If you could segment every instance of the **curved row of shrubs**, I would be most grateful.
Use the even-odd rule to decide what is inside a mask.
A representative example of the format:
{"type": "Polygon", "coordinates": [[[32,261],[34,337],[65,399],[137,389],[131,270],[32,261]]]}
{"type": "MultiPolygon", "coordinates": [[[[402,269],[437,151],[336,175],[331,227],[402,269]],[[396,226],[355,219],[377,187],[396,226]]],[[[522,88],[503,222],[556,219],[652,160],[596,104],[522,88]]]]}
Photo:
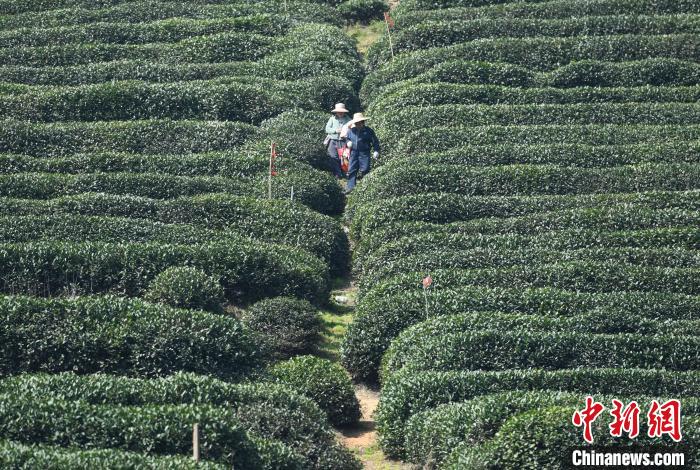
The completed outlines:
{"type": "Polygon", "coordinates": [[[330,109],[332,100],[342,100],[351,106],[354,100],[354,92],[349,82],[332,77],[316,77],[302,81],[288,82],[232,77],[224,80],[175,82],[163,84],[129,81],[71,87],[26,87],[25,92],[0,95],[0,116],[15,119],[48,122],[71,120],[76,121],[97,121],[159,119],[192,119],[246,122],[256,124],[289,108],[300,108],[316,110],[330,109]]]}
{"type": "Polygon", "coordinates": [[[155,2],[141,0],[131,1],[113,4],[101,3],[102,8],[95,8],[96,4],[76,4],[68,5],[64,8],[51,8],[44,11],[33,11],[37,7],[32,5],[31,10],[19,11],[16,5],[9,6],[15,14],[3,16],[0,20],[0,30],[9,30],[24,27],[57,27],[104,22],[115,22],[142,23],[173,18],[210,19],[239,17],[265,13],[280,16],[287,15],[294,20],[306,22],[315,21],[326,24],[343,25],[334,9],[316,2],[290,0],[286,5],[275,1],[245,2],[193,2],[168,0],[155,2]]]}
{"type": "Polygon", "coordinates": [[[6,379],[0,383],[1,393],[18,393],[37,400],[49,397],[65,401],[81,401],[96,405],[128,406],[163,405],[207,405],[222,409],[233,410],[236,418],[248,431],[280,441],[307,459],[304,467],[321,469],[342,468],[353,469],[359,466],[350,453],[337,443],[323,411],[311,400],[285,386],[270,383],[232,384],[208,376],[179,373],[166,377],[147,380],[99,374],[84,376],[66,373],[46,375],[24,375],[6,379]]]}
{"type": "Polygon", "coordinates": [[[700,246],[696,227],[700,221],[700,214],[683,210],[668,209],[662,210],[620,206],[605,208],[547,212],[523,217],[484,219],[446,225],[439,225],[420,223],[390,225],[372,238],[360,255],[355,257],[353,271],[361,277],[366,273],[390,263],[400,262],[403,257],[426,253],[434,254],[441,250],[452,251],[490,248],[495,250],[514,249],[535,249],[568,250],[599,247],[675,248],[696,249],[700,246]]]}
{"type": "Polygon", "coordinates": [[[153,62],[179,63],[188,62],[220,62],[257,60],[272,53],[302,47],[308,48],[315,47],[326,49],[333,47],[337,54],[344,57],[354,57],[358,54],[352,47],[351,41],[338,34],[339,28],[329,25],[305,24],[292,28],[285,36],[277,37],[241,32],[228,32],[194,37],[170,43],[126,44],[86,44],[80,43],[52,46],[0,48],[0,61],[6,65],[41,66],[58,66],[73,65],[129,59],[145,60],[153,62]]]}
{"type": "Polygon", "coordinates": [[[387,171],[380,168],[372,175],[371,185],[364,185],[358,192],[353,204],[357,205],[369,200],[376,200],[428,192],[440,192],[470,196],[490,196],[563,194],[570,195],[579,194],[639,192],[652,190],[681,191],[700,189],[700,165],[679,163],[646,164],[605,168],[582,168],[545,165],[516,165],[489,167],[466,167],[462,165],[427,165],[419,163],[410,166],[404,166],[387,171]]]}
{"type": "Polygon", "coordinates": [[[215,462],[205,461],[195,462],[192,458],[183,456],[154,456],[141,453],[110,449],[78,450],[55,445],[24,444],[16,441],[0,440],[0,465],[9,468],[106,468],[110,466],[125,468],[134,468],[183,469],[224,470],[226,466],[215,462]]]}
{"type": "Polygon", "coordinates": [[[259,133],[259,129],[249,124],[227,121],[203,121],[163,119],[128,121],[39,123],[33,123],[7,119],[0,121],[0,151],[19,153],[37,156],[63,156],[78,153],[113,151],[152,154],[194,153],[225,150],[239,148],[246,140],[256,137],[259,133]]]}
{"type": "MultiPolygon", "coordinates": [[[[426,231],[396,239],[373,251],[364,258],[356,258],[353,263],[353,270],[360,283],[365,283],[366,276],[371,276],[377,273],[396,272],[395,268],[407,264],[402,258],[411,257],[408,266],[419,260],[439,258],[443,250],[455,257],[464,250],[483,249],[490,248],[496,250],[576,250],[603,247],[611,248],[630,247],[645,249],[673,248],[695,251],[700,245],[700,229],[696,228],[697,223],[686,226],[669,226],[632,230],[612,230],[591,228],[562,230],[532,235],[506,234],[502,235],[472,235],[452,234],[446,231],[426,231]]],[[[412,266],[411,271],[428,267],[412,266]]]]}
{"type": "Polygon", "coordinates": [[[150,61],[129,59],[85,64],[78,66],[52,67],[54,66],[30,67],[23,65],[0,65],[0,81],[32,85],[81,85],[101,83],[113,81],[138,80],[160,83],[194,80],[207,80],[230,77],[253,76],[279,80],[296,80],[321,75],[331,75],[337,77],[344,77],[355,85],[360,82],[360,73],[357,69],[358,62],[348,59],[341,61],[331,61],[337,57],[329,51],[301,46],[271,54],[256,62],[245,61],[210,63],[155,63],[150,61]]]}
{"type": "Polygon", "coordinates": [[[259,199],[217,194],[178,198],[170,200],[156,200],[139,197],[102,194],[82,194],[47,200],[32,200],[0,198],[0,214],[7,216],[33,216],[18,221],[15,227],[3,227],[5,241],[28,241],[42,238],[51,230],[69,240],[85,236],[89,240],[115,242],[119,240],[134,237],[132,241],[189,245],[194,243],[223,241],[229,243],[237,236],[244,236],[305,249],[328,262],[335,274],[347,269],[349,258],[347,238],[339,223],[310,209],[288,201],[259,199]],[[61,219],[69,215],[80,217],[71,219],[82,224],[83,228],[69,227],[69,218],[61,219]],[[134,220],[110,220],[105,217],[120,217],[134,220]],[[224,231],[223,234],[212,233],[211,230],[224,231]],[[295,227],[294,233],[289,232],[290,225],[295,227]],[[182,227],[183,223],[197,228],[182,227]],[[164,224],[179,224],[170,227],[164,224]]]}
{"type": "Polygon", "coordinates": [[[0,369],[5,376],[26,372],[52,372],[72,371],[79,373],[105,372],[140,377],[162,376],[179,371],[198,372],[229,379],[240,379],[260,366],[260,353],[250,333],[234,318],[204,312],[174,309],[165,306],[115,297],[83,297],[75,299],[46,299],[18,296],[5,296],[0,299],[0,314],[3,320],[0,329],[0,369]]]}
{"type": "MultiPolygon", "coordinates": [[[[626,396],[684,396],[697,397],[700,393],[700,374],[696,371],[677,371],[626,369],[575,369],[547,371],[533,369],[491,372],[479,371],[452,371],[448,372],[426,371],[418,373],[408,370],[396,372],[382,389],[382,396],[377,413],[377,421],[382,449],[391,457],[403,457],[405,453],[404,442],[407,422],[411,416],[444,403],[464,401],[482,395],[510,391],[558,390],[582,394],[626,396]]],[[[581,442],[580,432],[571,423],[571,416],[569,412],[566,424],[581,442]]],[[[522,442],[514,437],[512,442],[522,442]]]]}
{"type": "Polygon", "coordinates": [[[62,294],[75,295],[110,292],[131,296],[141,296],[156,276],[168,268],[178,266],[192,266],[219,277],[228,299],[234,301],[249,301],[272,295],[294,295],[318,303],[325,299],[328,292],[328,267],[319,259],[303,251],[288,247],[239,238],[236,244],[174,245],[122,242],[116,243],[43,241],[7,244],[0,244],[0,258],[2,262],[2,292],[9,293],[21,292],[39,296],[49,296],[62,294]]]}
{"type": "MultiPolygon", "coordinates": [[[[612,87],[608,88],[589,86],[566,88],[544,87],[521,89],[505,86],[488,84],[418,83],[416,78],[398,83],[402,86],[392,86],[381,98],[374,101],[368,112],[381,115],[387,109],[418,106],[425,107],[448,105],[528,105],[535,104],[544,105],[577,105],[585,110],[584,103],[593,109],[599,103],[602,111],[609,111],[616,108],[610,103],[633,103],[643,109],[646,107],[637,103],[651,103],[645,106],[649,108],[655,106],[662,109],[661,103],[673,103],[668,106],[676,106],[680,103],[696,103],[700,95],[700,86],[693,85],[669,86],[612,87]]],[[[507,108],[503,106],[493,108],[494,114],[507,108]]],[[[694,84],[698,82],[699,77],[694,79],[694,84]]],[[[527,108],[513,108],[516,111],[527,108]]],[[[552,106],[553,112],[558,109],[552,106]]],[[[474,107],[477,112],[481,109],[474,107]]],[[[577,109],[573,106],[571,110],[577,109]]]]}
{"type": "Polygon", "coordinates": [[[540,71],[548,71],[579,60],[589,60],[618,62],[661,57],[691,61],[698,61],[697,44],[700,40],[695,34],[677,34],[675,35],[628,35],[561,38],[511,38],[481,39],[442,48],[434,48],[400,54],[394,60],[368,75],[363,83],[361,97],[364,102],[370,102],[387,84],[414,77],[437,65],[448,61],[468,57],[473,61],[504,62],[540,71]]]}
{"type": "Polygon", "coordinates": [[[153,279],[169,267],[192,266],[219,278],[229,301],[249,301],[276,295],[294,295],[317,303],[323,301],[328,293],[328,267],[323,261],[303,251],[288,247],[240,238],[237,243],[218,243],[195,245],[167,245],[156,243],[124,243],[42,241],[0,245],[0,254],[2,277],[0,288],[4,293],[25,293],[38,296],[77,295],[96,293],[116,293],[129,296],[142,296],[153,279]]]}
{"type": "MultiPolygon", "coordinates": [[[[447,46],[474,40],[488,38],[572,37],[633,34],[640,35],[657,35],[689,33],[694,34],[698,32],[700,18],[696,14],[652,15],[633,15],[628,14],[608,16],[593,16],[557,19],[484,18],[469,20],[424,21],[418,24],[399,29],[392,37],[392,45],[395,53],[447,46]]],[[[388,43],[385,39],[374,44],[368,54],[368,61],[371,66],[387,62],[390,57],[388,43]]]]}
{"type": "MultiPolygon", "coordinates": [[[[661,125],[693,125],[699,123],[700,106],[695,103],[577,103],[573,104],[526,104],[522,105],[498,104],[487,105],[479,104],[457,104],[420,107],[410,106],[393,112],[377,115],[375,127],[390,147],[404,135],[407,123],[420,114],[420,119],[412,125],[412,132],[438,127],[444,127],[458,123],[458,127],[495,126],[556,125],[597,125],[615,124],[634,125],[646,124],[661,125]]],[[[462,136],[468,141],[468,137],[462,136]]]]}
{"type": "Polygon", "coordinates": [[[383,358],[383,365],[380,375],[384,381],[394,373],[403,368],[414,371],[429,370],[443,371],[454,370],[524,370],[537,369],[554,370],[602,367],[677,370],[697,370],[698,360],[695,355],[700,343],[700,338],[693,336],[682,336],[675,332],[670,335],[654,336],[624,333],[606,334],[585,334],[562,331],[535,332],[526,330],[497,331],[495,327],[482,330],[442,331],[419,336],[419,343],[415,343],[416,337],[410,336],[412,342],[408,342],[406,331],[396,339],[383,358]]]}
{"type": "Polygon", "coordinates": [[[696,13],[699,6],[696,0],[680,1],[667,0],[645,3],[634,0],[552,0],[545,2],[512,2],[483,6],[475,8],[457,3],[432,2],[428,3],[422,0],[418,3],[409,0],[405,0],[400,7],[395,10],[396,18],[395,24],[397,28],[407,27],[425,21],[441,21],[453,19],[471,20],[481,18],[533,18],[548,19],[628,14],[649,15],[657,15],[691,13],[696,13]]]}
{"type": "MultiPolygon", "coordinates": [[[[428,315],[441,316],[458,314],[470,311],[495,311],[563,317],[582,315],[591,311],[609,312],[608,316],[635,315],[640,318],[687,320],[698,320],[700,309],[700,297],[664,292],[621,291],[605,292],[585,292],[561,289],[549,286],[538,288],[521,288],[508,285],[502,287],[470,286],[461,285],[448,289],[429,291],[428,315]]],[[[393,339],[410,326],[426,319],[425,299],[422,289],[415,288],[387,294],[375,295],[370,291],[358,305],[354,321],[348,328],[342,351],[342,363],[356,380],[376,381],[381,357],[393,339]]],[[[420,284],[421,276],[416,279],[416,287],[420,284]]]]}
{"type": "Polygon", "coordinates": [[[402,273],[422,271],[429,273],[436,270],[453,269],[514,268],[521,265],[536,266],[551,264],[575,262],[615,262],[623,264],[664,268],[690,268],[700,264],[700,254],[694,249],[680,248],[676,246],[668,247],[603,247],[597,244],[589,248],[556,250],[550,247],[498,247],[494,246],[471,248],[461,246],[453,248],[447,247],[438,242],[439,249],[416,250],[395,260],[385,259],[382,264],[373,264],[380,259],[372,259],[371,269],[366,269],[357,283],[360,292],[365,292],[382,281],[402,273]]]}
{"type": "MultiPolygon", "coordinates": [[[[646,192],[578,194],[491,196],[470,196],[441,193],[426,193],[383,200],[381,204],[369,202],[359,207],[350,206],[354,213],[350,234],[359,241],[358,252],[364,255],[366,249],[375,248],[384,243],[407,234],[432,230],[448,233],[470,232],[470,227],[488,229],[490,234],[505,233],[497,227],[497,221],[475,221],[481,218],[498,218],[515,230],[518,224],[523,224],[523,228],[518,229],[520,234],[536,233],[536,226],[528,231],[525,227],[528,219],[519,219],[526,216],[539,217],[550,220],[545,223],[552,231],[576,227],[569,221],[574,212],[559,212],[576,210],[590,211],[589,217],[595,218],[597,213],[603,221],[606,211],[599,206],[614,206],[629,205],[631,210],[681,209],[688,211],[699,211],[698,191],[657,191],[651,190],[646,192]],[[552,212],[549,216],[544,212],[552,212]],[[504,222],[512,218],[512,222],[504,222]],[[440,228],[435,224],[443,224],[440,228]]],[[[637,226],[630,220],[624,223],[626,227],[649,228],[644,222],[637,226]]],[[[691,214],[679,214],[681,223],[686,220],[695,220],[691,214]]]]}
{"type": "Polygon", "coordinates": [[[573,141],[585,145],[622,145],[655,142],[671,142],[700,140],[700,125],[665,125],[643,124],[618,125],[608,124],[582,124],[576,125],[554,124],[533,126],[521,125],[495,125],[471,127],[438,127],[406,132],[397,144],[389,152],[388,158],[424,152],[435,152],[453,149],[464,145],[537,144],[542,145],[573,141]]]}
{"type": "MultiPolygon", "coordinates": [[[[250,178],[228,178],[216,176],[176,176],[159,173],[137,173],[127,172],[105,173],[100,172],[83,174],[43,173],[21,173],[0,175],[0,196],[15,198],[46,199],[92,192],[120,195],[128,195],[159,199],[169,199],[215,193],[262,198],[267,197],[269,189],[268,177],[260,175],[250,178]]],[[[282,172],[273,179],[271,196],[276,199],[289,199],[293,187],[295,201],[325,214],[337,214],[342,211],[343,197],[337,185],[328,175],[307,170],[298,172],[282,172]]]]}
{"type": "Polygon", "coordinates": [[[277,18],[269,14],[256,14],[256,15],[209,19],[183,18],[174,18],[137,23],[115,22],[102,22],[56,27],[33,26],[7,30],[0,30],[0,48],[19,47],[55,46],[76,43],[136,44],[177,42],[188,38],[228,32],[243,32],[273,36],[278,36],[290,29],[293,23],[290,18],[277,18]]]}
{"type": "Polygon", "coordinates": [[[2,398],[0,435],[8,439],[90,449],[99,448],[112,448],[126,451],[162,455],[186,455],[190,452],[192,443],[192,423],[200,424],[200,449],[203,459],[244,468],[279,469],[302,469],[304,463],[303,458],[281,443],[258,437],[248,432],[236,418],[233,410],[205,405],[146,405],[137,407],[108,405],[90,405],[79,401],[69,402],[58,400],[30,400],[17,394],[4,394],[2,398]],[[85,421],[90,423],[89,430],[85,430],[85,421]]]}
{"type": "MultiPolygon", "coordinates": [[[[520,145],[522,144],[505,144],[489,146],[470,145],[442,152],[426,152],[404,157],[394,158],[383,165],[394,169],[405,164],[409,158],[420,164],[441,165],[494,166],[520,164],[541,165],[556,165],[570,167],[610,167],[648,163],[692,163],[697,161],[696,155],[700,152],[700,141],[653,142],[616,146],[599,146],[574,143],[520,145]]],[[[7,162],[8,167],[12,168],[12,162],[7,162]]]]}
{"type": "MultiPolygon", "coordinates": [[[[55,173],[76,174],[106,172],[111,173],[119,172],[146,173],[157,173],[180,176],[219,176],[227,178],[242,178],[267,174],[269,170],[269,156],[262,156],[258,154],[248,154],[241,150],[213,152],[190,154],[169,154],[155,155],[111,152],[107,151],[69,155],[61,157],[32,156],[8,153],[0,154],[0,174],[27,173],[55,173]]],[[[277,171],[304,172],[315,173],[302,162],[282,158],[276,162],[277,171]]]]}
{"type": "MultiPolygon", "coordinates": [[[[644,266],[608,261],[588,260],[587,259],[532,266],[520,265],[509,267],[493,267],[477,269],[464,269],[456,268],[436,269],[430,273],[433,279],[432,289],[451,288],[460,286],[515,287],[525,288],[546,287],[575,290],[586,292],[637,291],[674,292],[695,295],[700,294],[700,268],[670,268],[650,266],[644,266]]],[[[370,290],[375,297],[402,290],[418,289],[426,271],[416,271],[391,276],[374,285],[370,290]]],[[[361,299],[369,291],[359,291],[358,295],[361,299]]]]}

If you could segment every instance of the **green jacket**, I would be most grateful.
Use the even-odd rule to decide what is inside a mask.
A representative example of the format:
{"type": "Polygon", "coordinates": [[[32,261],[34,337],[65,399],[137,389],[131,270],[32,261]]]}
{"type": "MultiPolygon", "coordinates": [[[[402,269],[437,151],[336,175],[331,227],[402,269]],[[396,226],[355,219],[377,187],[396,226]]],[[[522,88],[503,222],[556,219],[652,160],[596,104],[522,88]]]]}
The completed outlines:
{"type": "Polygon", "coordinates": [[[339,134],[340,128],[352,120],[347,114],[342,118],[338,119],[335,115],[332,115],[327,122],[325,132],[331,139],[336,140],[340,139],[339,134]]]}

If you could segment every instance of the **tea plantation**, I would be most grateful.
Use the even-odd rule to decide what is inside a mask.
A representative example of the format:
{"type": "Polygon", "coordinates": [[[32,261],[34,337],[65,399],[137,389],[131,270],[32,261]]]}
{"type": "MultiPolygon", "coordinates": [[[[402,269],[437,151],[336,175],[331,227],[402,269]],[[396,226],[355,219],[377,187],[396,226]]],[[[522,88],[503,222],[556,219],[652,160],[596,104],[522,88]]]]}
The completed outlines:
{"type": "Polygon", "coordinates": [[[686,462],[693,468],[700,464],[697,398],[700,394],[700,257],[700,104],[700,2],[604,0],[404,0],[392,12],[394,26],[367,53],[368,72],[359,95],[385,148],[374,169],[349,197],[346,215],[354,241],[353,272],[359,289],[357,310],[344,341],[342,362],[357,381],[381,384],[381,398],[376,416],[381,447],[386,455],[427,468],[471,469],[562,468],[571,463],[571,448],[586,446],[581,430],[571,422],[589,394],[608,407],[593,427],[594,445],[639,451],[649,445],[672,450],[674,442],[667,436],[648,437],[645,406],[653,399],[681,399],[686,462]],[[608,428],[612,398],[640,403],[640,437],[612,437],[608,428]]]}
{"type": "Polygon", "coordinates": [[[401,0],[383,23],[384,0],[0,0],[0,468],[306,469],[415,468],[565,469],[572,448],[589,446],[571,419],[589,394],[608,407],[592,427],[596,445],[631,451],[678,449],[671,437],[648,435],[647,405],[678,398],[682,404],[682,447],[690,469],[700,463],[700,0],[401,0]],[[322,127],[336,102],[366,114],[383,147],[371,170],[348,196],[329,171],[322,127]],[[336,289],[345,282],[356,306],[337,357],[324,353],[329,312],[339,310],[336,289]],[[641,404],[638,438],[611,436],[609,407],[614,399],[641,404]],[[366,433],[374,419],[382,462],[372,461],[342,436],[366,433]],[[362,56],[352,34],[385,29],[362,56]],[[379,390],[379,406],[371,418],[357,386],[379,390]],[[199,462],[193,460],[193,425],[198,424],[199,462]]]}
{"type": "Polygon", "coordinates": [[[322,125],[335,101],[357,109],[363,69],[353,41],[342,32],[348,12],[362,16],[370,6],[299,0],[280,1],[71,0],[1,1],[0,11],[0,272],[0,468],[124,468],[359,469],[360,461],[338,441],[333,426],[357,423],[360,411],[347,373],[336,363],[306,355],[317,352],[321,327],[319,309],[328,302],[332,279],[349,273],[349,240],[338,218],[346,205],[342,189],[327,171],[322,125]],[[193,424],[199,425],[199,464],[193,460],[193,424]],[[274,176],[270,177],[271,143],[277,143],[274,176]]]}

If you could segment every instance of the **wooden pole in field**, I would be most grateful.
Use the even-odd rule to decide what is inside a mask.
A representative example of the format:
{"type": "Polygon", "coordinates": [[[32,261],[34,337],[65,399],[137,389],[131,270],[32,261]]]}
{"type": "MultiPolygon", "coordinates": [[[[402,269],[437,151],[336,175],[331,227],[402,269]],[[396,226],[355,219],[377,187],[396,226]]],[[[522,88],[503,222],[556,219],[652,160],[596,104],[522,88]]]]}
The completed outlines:
{"type": "Polygon", "coordinates": [[[393,45],[391,37],[390,28],[390,16],[388,12],[385,12],[384,15],[385,22],[388,39],[390,47],[391,56],[393,61],[394,56],[393,45]]]}
{"type": "Polygon", "coordinates": [[[275,150],[275,146],[274,141],[272,144],[271,142],[271,147],[269,163],[268,184],[268,199],[272,199],[272,182],[273,166],[273,162],[275,150]]]}
{"type": "Polygon", "coordinates": [[[192,435],[193,443],[193,458],[195,462],[199,462],[200,460],[199,436],[199,424],[195,423],[193,426],[193,437],[192,435]]]}

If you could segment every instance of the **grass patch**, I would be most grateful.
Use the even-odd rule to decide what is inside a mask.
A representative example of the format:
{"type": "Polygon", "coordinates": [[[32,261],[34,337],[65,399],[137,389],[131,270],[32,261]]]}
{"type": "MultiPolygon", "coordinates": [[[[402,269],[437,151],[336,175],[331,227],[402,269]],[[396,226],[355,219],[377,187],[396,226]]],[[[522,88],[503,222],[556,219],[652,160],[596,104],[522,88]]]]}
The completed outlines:
{"type": "Polygon", "coordinates": [[[340,362],[340,347],[348,326],[352,321],[353,316],[352,313],[339,314],[331,312],[325,311],[321,313],[323,327],[321,335],[321,341],[319,345],[319,356],[336,362],[340,362]]]}
{"type": "Polygon", "coordinates": [[[357,48],[361,55],[364,56],[371,45],[375,43],[382,35],[385,29],[385,24],[383,20],[376,20],[367,25],[356,24],[348,26],[345,29],[346,34],[357,41],[357,48]]]}

